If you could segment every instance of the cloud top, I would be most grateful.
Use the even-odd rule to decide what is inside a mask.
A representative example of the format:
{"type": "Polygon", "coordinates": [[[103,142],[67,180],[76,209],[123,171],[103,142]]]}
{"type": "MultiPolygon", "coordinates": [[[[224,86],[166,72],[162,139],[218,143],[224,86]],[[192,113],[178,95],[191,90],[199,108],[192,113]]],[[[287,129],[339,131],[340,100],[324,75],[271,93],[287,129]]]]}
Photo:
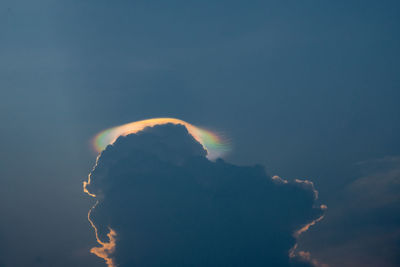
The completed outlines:
{"type": "Polygon", "coordinates": [[[203,145],[204,148],[207,152],[207,157],[211,159],[215,159],[222,156],[230,150],[230,145],[228,141],[221,136],[221,135],[206,129],[198,127],[179,119],[171,118],[153,118],[129,123],[104,130],[96,135],[93,139],[93,145],[96,151],[99,152],[103,151],[109,144],[113,144],[119,136],[125,136],[133,133],[137,133],[147,127],[151,127],[156,125],[171,124],[183,125],[194,138],[198,142],[203,145]]]}

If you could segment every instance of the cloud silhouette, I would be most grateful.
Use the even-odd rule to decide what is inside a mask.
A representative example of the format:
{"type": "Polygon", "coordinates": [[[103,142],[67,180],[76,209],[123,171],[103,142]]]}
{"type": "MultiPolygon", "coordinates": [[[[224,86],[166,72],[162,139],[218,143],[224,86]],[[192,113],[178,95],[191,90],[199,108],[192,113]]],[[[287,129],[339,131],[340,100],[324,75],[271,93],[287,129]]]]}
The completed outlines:
{"type": "Polygon", "coordinates": [[[236,166],[219,159],[214,162],[206,158],[207,152],[188,132],[183,125],[165,124],[147,128],[137,133],[118,138],[114,144],[109,146],[100,154],[85,189],[97,199],[97,203],[90,213],[89,218],[96,230],[96,235],[101,246],[91,251],[106,260],[109,266],[287,266],[310,266],[309,263],[299,261],[289,255],[296,243],[295,232],[321,217],[323,208],[314,206],[316,195],[314,187],[310,182],[299,181],[289,182],[280,178],[268,176],[262,166],[236,166]]]}
{"type": "Polygon", "coordinates": [[[400,157],[387,157],[361,162],[356,165],[358,170],[357,178],[336,194],[336,201],[330,205],[326,220],[320,225],[313,234],[301,240],[303,246],[312,250],[314,255],[333,266],[348,267],[361,267],[378,266],[393,267],[400,266],[400,161],[400,157]]]}

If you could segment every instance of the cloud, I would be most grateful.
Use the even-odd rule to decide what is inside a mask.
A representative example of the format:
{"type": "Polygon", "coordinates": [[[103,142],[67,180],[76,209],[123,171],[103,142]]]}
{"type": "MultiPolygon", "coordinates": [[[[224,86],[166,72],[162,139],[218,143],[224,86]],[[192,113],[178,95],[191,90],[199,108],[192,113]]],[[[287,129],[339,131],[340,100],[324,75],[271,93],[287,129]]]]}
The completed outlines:
{"type": "Polygon", "coordinates": [[[92,252],[106,260],[109,266],[289,266],[310,266],[305,256],[299,262],[297,257],[288,257],[296,243],[295,232],[321,217],[323,208],[315,205],[316,194],[312,182],[299,180],[292,182],[268,176],[262,166],[236,166],[219,159],[214,162],[206,158],[207,150],[190,135],[185,127],[181,125],[166,124],[147,128],[140,132],[118,138],[112,146],[108,146],[100,155],[85,188],[91,195],[96,197],[97,203],[90,212],[89,218],[95,229],[100,247],[92,249],[92,252]]]}
{"type": "Polygon", "coordinates": [[[357,164],[362,174],[356,179],[343,188],[336,196],[335,201],[331,201],[328,213],[325,220],[319,226],[307,239],[302,239],[305,243],[303,247],[309,248],[319,258],[333,266],[348,267],[361,267],[377,266],[394,267],[400,265],[400,192],[400,157],[385,157],[385,158],[366,161],[357,164]]]}

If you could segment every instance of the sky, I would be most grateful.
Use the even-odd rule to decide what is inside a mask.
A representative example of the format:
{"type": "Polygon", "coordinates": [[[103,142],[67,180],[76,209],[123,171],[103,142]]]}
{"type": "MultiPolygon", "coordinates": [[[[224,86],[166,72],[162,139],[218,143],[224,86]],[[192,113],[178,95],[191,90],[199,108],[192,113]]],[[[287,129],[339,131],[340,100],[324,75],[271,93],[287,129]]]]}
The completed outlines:
{"type": "Polygon", "coordinates": [[[0,2],[0,211],[0,266],[105,266],[104,261],[88,252],[97,243],[86,214],[96,201],[82,191],[82,183],[93,169],[98,153],[90,146],[93,136],[105,129],[130,122],[157,117],[174,117],[217,133],[230,140],[232,150],[222,159],[236,166],[264,165],[268,178],[277,175],[287,180],[304,179],[312,181],[319,193],[319,202],[328,206],[324,218],[302,235],[298,242],[302,250],[310,252],[313,258],[332,266],[399,266],[399,203],[400,111],[399,48],[400,4],[396,1],[242,1],[74,1],[5,1],[0,2]]]}

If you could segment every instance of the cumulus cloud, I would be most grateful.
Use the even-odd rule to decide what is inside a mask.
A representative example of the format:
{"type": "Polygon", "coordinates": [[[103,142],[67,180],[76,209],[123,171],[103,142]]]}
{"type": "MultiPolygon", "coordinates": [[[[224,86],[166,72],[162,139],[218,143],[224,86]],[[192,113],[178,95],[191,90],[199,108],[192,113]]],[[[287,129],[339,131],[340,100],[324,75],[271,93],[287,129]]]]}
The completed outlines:
{"type": "Polygon", "coordinates": [[[310,181],[299,181],[290,182],[281,178],[268,176],[262,166],[236,166],[219,159],[213,162],[206,158],[207,152],[188,132],[184,126],[167,124],[147,128],[140,132],[119,138],[112,146],[108,146],[99,157],[96,165],[90,176],[90,182],[85,189],[97,199],[97,205],[90,211],[89,218],[95,228],[100,247],[91,251],[106,260],[109,266],[305,266],[310,266],[310,256],[302,257],[303,262],[298,261],[298,257],[289,257],[296,244],[296,232],[321,217],[323,208],[315,205],[316,191],[310,181]]]}
{"type": "Polygon", "coordinates": [[[315,231],[305,239],[301,239],[304,246],[312,250],[314,255],[333,266],[348,267],[371,267],[380,266],[391,267],[400,266],[400,193],[400,157],[387,157],[385,158],[366,161],[357,164],[361,173],[356,179],[344,187],[342,191],[338,193],[335,199],[329,206],[329,212],[324,220],[315,231]]]}

